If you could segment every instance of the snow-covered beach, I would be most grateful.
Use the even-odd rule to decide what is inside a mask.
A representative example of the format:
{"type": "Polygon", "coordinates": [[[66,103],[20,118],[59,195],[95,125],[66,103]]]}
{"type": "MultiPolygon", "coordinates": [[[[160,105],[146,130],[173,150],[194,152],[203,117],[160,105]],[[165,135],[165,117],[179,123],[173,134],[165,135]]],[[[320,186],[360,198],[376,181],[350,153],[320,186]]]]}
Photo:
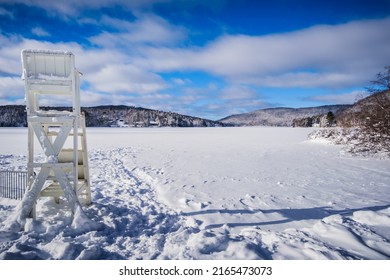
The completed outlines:
{"type": "MultiPolygon", "coordinates": [[[[71,218],[65,199],[58,206],[50,199],[41,199],[38,204],[38,220],[28,220],[24,232],[12,233],[0,231],[0,259],[255,259],[390,259],[390,161],[372,158],[354,157],[341,153],[341,147],[306,139],[313,128],[241,127],[233,128],[87,128],[92,187],[92,206],[84,208],[88,217],[100,224],[99,230],[79,233],[70,228],[71,218]]],[[[25,169],[27,149],[27,130],[23,128],[1,128],[0,164],[2,170],[25,169]]],[[[17,201],[0,198],[0,219],[2,223],[13,210],[17,201]]]]}

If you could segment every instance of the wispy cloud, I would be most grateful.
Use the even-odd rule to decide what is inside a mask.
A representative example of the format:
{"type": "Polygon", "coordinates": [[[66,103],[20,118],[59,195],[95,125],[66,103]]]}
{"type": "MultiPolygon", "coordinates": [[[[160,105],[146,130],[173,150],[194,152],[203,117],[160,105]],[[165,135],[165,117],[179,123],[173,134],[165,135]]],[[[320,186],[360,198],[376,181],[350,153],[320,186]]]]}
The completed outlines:
{"type": "Polygon", "coordinates": [[[0,16],[5,16],[11,18],[15,17],[14,16],[13,13],[1,7],[0,8],[0,16]]]}
{"type": "Polygon", "coordinates": [[[13,4],[18,3],[24,4],[30,6],[39,7],[53,14],[58,15],[73,16],[78,15],[86,10],[106,8],[116,6],[121,7],[124,9],[132,10],[136,10],[145,9],[150,7],[157,3],[167,2],[170,0],[141,0],[143,1],[135,0],[76,0],[58,1],[36,0],[1,0],[5,3],[9,3],[13,4]]]}
{"type": "Polygon", "coordinates": [[[91,42],[99,46],[111,48],[121,46],[130,49],[132,48],[134,44],[140,45],[138,44],[167,45],[173,46],[175,45],[186,37],[186,29],[182,27],[174,26],[164,19],[158,16],[151,14],[147,14],[141,16],[134,21],[126,21],[105,16],[102,20],[101,24],[114,28],[116,32],[104,32],[89,39],[91,42]]]}
{"type": "Polygon", "coordinates": [[[171,81],[174,85],[181,86],[190,86],[192,83],[191,79],[187,78],[172,78],[171,81]]]}
{"type": "Polygon", "coordinates": [[[41,27],[35,27],[33,28],[32,28],[31,32],[35,35],[39,36],[40,37],[46,37],[50,36],[50,33],[49,33],[41,27]]]}

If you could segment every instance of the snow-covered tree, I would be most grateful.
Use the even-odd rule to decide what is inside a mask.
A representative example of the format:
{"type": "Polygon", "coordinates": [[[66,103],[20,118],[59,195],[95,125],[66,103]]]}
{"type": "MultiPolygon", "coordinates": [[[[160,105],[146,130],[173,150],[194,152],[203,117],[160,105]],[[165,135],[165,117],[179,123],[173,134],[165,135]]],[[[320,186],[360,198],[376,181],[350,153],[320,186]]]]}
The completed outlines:
{"type": "Polygon", "coordinates": [[[367,89],[371,95],[370,97],[371,101],[366,104],[359,115],[359,121],[362,128],[368,139],[376,144],[381,145],[385,149],[390,152],[390,66],[386,66],[385,71],[377,74],[376,78],[367,89]]]}

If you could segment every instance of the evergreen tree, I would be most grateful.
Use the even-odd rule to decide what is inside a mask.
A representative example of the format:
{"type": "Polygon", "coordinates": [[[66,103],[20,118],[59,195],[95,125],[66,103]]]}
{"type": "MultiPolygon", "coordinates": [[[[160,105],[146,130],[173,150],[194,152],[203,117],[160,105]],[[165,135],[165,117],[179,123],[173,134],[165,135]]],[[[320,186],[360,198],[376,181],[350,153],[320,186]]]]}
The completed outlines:
{"type": "Polygon", "coordinates": [[[334,114],[330,111],[327,113],[326,120],[327,118],[327,126],[332,126],[334,122],[335,118],[334,114]]]}

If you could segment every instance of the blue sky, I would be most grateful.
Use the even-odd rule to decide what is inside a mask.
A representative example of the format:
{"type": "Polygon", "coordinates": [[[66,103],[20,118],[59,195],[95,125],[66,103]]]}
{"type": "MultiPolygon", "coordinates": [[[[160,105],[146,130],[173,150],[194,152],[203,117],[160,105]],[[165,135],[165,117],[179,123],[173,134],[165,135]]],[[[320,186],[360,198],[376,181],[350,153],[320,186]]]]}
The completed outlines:
{"type": "Polygon", "coordinates": [[[82,73],[82,106],[122,104],[175,112],[212,119],[219,119],[226,116],[271,107],[301,107],[352,103],[364,94],[364,89],[383,67],[390,64],[390,0],[345,1],[339,0],[316,1],[290,0],[255,1],[243,0],[143,0],[79,0],[57,1],[35,0],[0,0],[0,104],[24,104],[24,90],[21,75],[20,53],[22,49],[52,49],[72,51],[76,56],[76,65],[82,73]]]}

